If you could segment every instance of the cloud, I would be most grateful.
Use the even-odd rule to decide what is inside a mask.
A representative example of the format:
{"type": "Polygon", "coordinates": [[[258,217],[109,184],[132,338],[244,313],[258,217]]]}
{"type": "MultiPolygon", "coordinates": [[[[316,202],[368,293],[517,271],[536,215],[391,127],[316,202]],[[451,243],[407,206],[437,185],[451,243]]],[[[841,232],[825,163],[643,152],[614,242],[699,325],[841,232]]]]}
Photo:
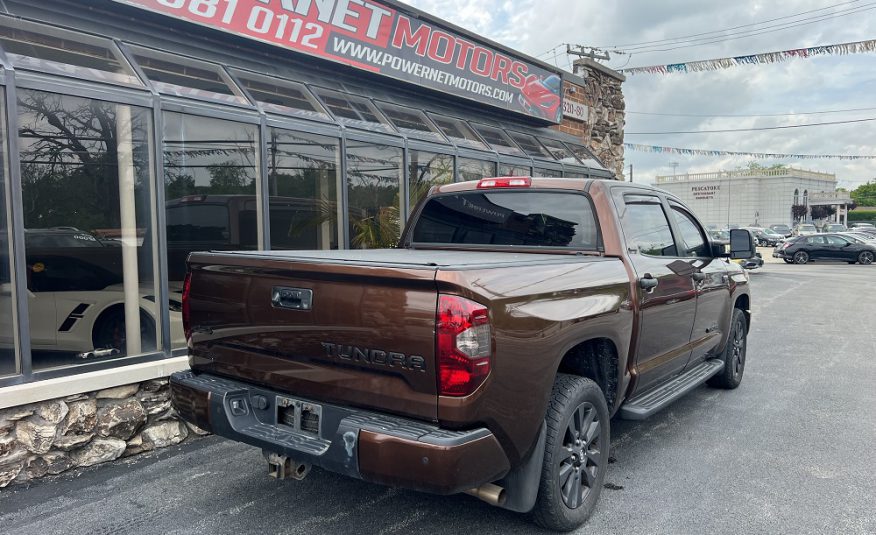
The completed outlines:
{"type": "MultiPolygon", "coordinates": [[[[814,0],[789,0],[784,2],[692,0],[597,2],[593,0],[519,0],[408,0],[411,5],[508,46],[562,67],[570,65],[564,52],[554,58],[542,53],[562,43],[596,46],[627,45],[725,29],[815,10],[790,20],[803,22],[803,17],[824,17],[841,10],[857,9],[861,12],[786,29],[770,28],[744,38],[706,44],[662,46],[677,49],[655,52],[635,50],[631,56],[614,55],[608,66],[615,67],[674,63],[876,38],[876,7],[851,3],[822,11],[828,4],[814,0]]],[[[873,75],[876,54],[833,56],[768,65],[746,66],[722,71],[661,76],[645,75],[630,76],[623,87],[628,111],[707,115],[778,114],[856,108],[876,108],[876,79],[873,75]]],[[[630,135],[626,140],[635,143],[724,150],[826,154],[876,154],[876,121],[854,124],[782,130],[716,134],[630,135]]],[[[876,117],[875,109],[848,113],[778,117],[669,117],[627,114],[627,132],[723,129],[760,127],[876,117]]],[[[696,172],[743,167],[751,160],[743,158],[720,158],[626,152],[626,165],[633,164],[637,180],[652,181],[656,175],[672,173],[671,161],[678,162],[677,172],[696,172]]],[[[876,161],[791,160],[759,162],[765,165],[780,163],[836,174],[841,185],[851,187],[876,177],[876,161]]],[[[767,24],[788,23],[787,19],[767,24]]]]}

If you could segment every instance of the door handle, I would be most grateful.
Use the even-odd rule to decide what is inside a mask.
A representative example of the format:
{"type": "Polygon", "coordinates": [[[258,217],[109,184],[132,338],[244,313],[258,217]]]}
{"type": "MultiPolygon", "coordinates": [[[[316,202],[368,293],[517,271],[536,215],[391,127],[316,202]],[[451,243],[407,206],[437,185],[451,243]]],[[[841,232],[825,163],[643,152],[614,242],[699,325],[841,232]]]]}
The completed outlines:
{"type": "Polygon", "coordinates": [[[694,272],[691,276],[695,282],[701,282],[705,280],[707,275],[701,272],[694,272]]]}
{"type": "Polygon", "coordinates": [[[644,276],[639,279],[639,286],[643,289],[647,291],[651,291],[658,286],[658,279],[654,278],[650,273],[646,273],[644,276]]]}

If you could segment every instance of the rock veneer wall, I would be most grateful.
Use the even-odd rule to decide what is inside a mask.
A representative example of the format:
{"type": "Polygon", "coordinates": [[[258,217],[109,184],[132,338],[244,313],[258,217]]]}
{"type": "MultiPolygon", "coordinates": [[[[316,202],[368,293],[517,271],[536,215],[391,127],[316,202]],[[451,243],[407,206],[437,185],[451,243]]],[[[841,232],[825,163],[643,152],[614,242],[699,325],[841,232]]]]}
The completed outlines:
{"type": "Polygon", "coordinates": [[[206,434],[203,430],[181,421],[171,406],[168,379],[158,379],[1,410],[0,411],[0,488],[16,482],[24,482],[50,474],[54,475],[76,467],[84,467],[180,443],[189,437],[206,434]]]}
{"type": "Polygon", "coordinates": [[[621,74],[589,59],[581,59],[574,62],[574,76],[566,76],[564,87],[564,98],[571,102],[582,104],[588,107],[588,119],[584,121],[566,116],[557,128],[561,131],[581,138],[583,143],[591,149],[596,157],[620,180],[624,180],[624,150],[625,102],[621,87],[626,78],[621,74]]]}

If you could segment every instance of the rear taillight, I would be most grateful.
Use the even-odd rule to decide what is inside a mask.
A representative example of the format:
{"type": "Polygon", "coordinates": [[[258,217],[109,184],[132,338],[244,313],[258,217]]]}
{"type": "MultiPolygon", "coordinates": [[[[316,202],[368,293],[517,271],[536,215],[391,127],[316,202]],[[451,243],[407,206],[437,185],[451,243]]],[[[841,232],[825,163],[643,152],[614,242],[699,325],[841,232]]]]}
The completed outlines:
{"type": "Polygon", "coordinates": [[[784,242],[781,246],[780,250],[783,250],[789,248],[791,244],[791,242],[784,242]]]}
{"type": "Polygon", "coordinates": [[[191,273],[187,273],[184,280],[182,292],[182,304],[181,308],[184,333],[187,341],[191,339],[190,305],[190,297],[191,273]]]}
{"type": "Polygon", "coordinates": [[[485,381],[491,370],[492,342],[489,315],[486,307],[468,299],[450,295],[439,295],[436,325],[439,394],[447,396],[461,397],[471,394],[485,381]]]}

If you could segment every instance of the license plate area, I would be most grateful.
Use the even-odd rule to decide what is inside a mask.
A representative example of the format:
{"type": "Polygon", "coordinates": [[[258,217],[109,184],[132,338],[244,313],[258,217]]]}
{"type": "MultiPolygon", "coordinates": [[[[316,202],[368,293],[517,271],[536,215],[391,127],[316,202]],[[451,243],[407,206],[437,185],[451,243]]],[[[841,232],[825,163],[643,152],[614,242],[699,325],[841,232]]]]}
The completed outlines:
{"type": "Polygon", "coordinates": [[[296,399],[278,396],[275,405],[277,408],[277,425],[290,428],[296,431],[316,437],[321,437],[322,409],[320,405],[296,399]]]}

